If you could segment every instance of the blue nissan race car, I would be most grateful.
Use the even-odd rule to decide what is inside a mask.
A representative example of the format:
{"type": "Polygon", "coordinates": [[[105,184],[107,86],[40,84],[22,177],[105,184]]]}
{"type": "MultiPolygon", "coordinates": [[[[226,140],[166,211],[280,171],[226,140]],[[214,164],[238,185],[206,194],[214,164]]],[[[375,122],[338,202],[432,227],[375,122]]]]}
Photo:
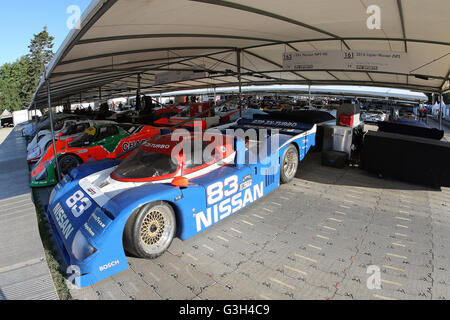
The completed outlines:
{"type": "Polygon", "coordinates": [[[107,159],[86,163],[74,169],[53,189],[46,211],[57,243],[67,265],[76,267],[75,284],[80,287],[88,286],[128,268],[125,252],[141,258],[156,258],[168,248],[175,236],[183,240],[190,238],[207,229],[214,224],[243,208],[279,187],[280,183],[287,183],[294,178],[299,163],[315,143],[316,125],[287,120],[256,119],[252,120],[241,120],[228,129],[211,133],[189,133],[180,140],[174,133],[153,138],[137,147],[126,160],[107,159]]]}

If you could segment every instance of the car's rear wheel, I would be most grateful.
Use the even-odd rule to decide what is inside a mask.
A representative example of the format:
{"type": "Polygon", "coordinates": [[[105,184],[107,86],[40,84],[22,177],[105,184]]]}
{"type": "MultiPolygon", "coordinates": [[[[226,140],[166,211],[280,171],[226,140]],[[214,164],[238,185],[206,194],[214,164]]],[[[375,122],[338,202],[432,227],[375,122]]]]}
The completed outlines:
{"type": "Polygon", "coordinates": [[[82,162],[77,156],[70,154],[65,154],[60,157],[58,161],[59,162],[59,166],[62,176],[64,176],[70,172],[73,169],[79,166],[82,162]]]}
{"type": "Polygon", "coordinates": [[[280,179],[281,183],[288,183],[294,178],[297,171],[299,160],[298,152],[296,147],[292,144],[288,145],[283,154],[282,159],[280,166],[280,179]]]}
{"type": "Polygon", "coordinates": [[[161,255],[170,245],[175,234],[176,226],[176,219],[174,209],[167,203],[162,201],[158,201],[144,205],[133,213],[126,224],[124,234],[124,248],[130,253],[138,257],[152,259],[161,255]]]}

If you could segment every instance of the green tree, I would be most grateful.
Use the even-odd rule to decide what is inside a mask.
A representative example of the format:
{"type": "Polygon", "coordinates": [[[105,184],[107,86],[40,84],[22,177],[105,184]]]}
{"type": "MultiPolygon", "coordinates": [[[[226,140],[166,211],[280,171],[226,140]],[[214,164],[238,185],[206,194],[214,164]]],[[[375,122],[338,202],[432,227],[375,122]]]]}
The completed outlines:
{"type": "Polygon", "coordinates": [[[0,110],[8,109],[10,111],[19,110],[31,99],[23,89],[26,84],[29,65],[27,56],[24,56],[12,63],[7,63],[0,67],[0,110]]]}
{"type": "Polygon", "coordinates": [[[30,53],[11,63],[6,63],[0,67],[0,114],[5,109],[12,111],[19,110],[28,107],[31,101],[32,96],[36,89],[41,77],[44,73],[45,67],[50,61],[55,53],[52,52],[54,36],[49,36],[46,25],[41,32],[34,35],[30,42],[29,49],[30,53]]]}
{"type": "Polygon", "coordinates": [[[44,73],[45,67],[52,59],[54,54],[52,50],[54,37],[49,35],[46,25],[40,33],[35,34],[28,47],[30,51],[28,55],[29,61],[29,73],[28,73],[32,87],[35,89],[39,83],[41,77],[44,73]]]}

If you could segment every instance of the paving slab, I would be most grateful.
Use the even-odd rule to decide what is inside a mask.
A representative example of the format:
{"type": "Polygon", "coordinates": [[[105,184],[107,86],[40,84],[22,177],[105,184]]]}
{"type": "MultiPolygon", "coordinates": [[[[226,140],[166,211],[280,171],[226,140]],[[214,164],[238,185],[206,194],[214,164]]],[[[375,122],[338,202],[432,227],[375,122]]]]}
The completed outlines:
{"type": "Polygon", "coordinates": [[[26,159],[26,141],[21,135],[20,127],[15,127],[0,145],[0,180],[2,184],[0,191],[0,300],[58,299],[56,291],[48,267],[38,229],[36,213],[29,184],[29,174],[26,159]]]}
{"type": "MultiPolygon", "coordinates": [[[[450,188],[438,190],[393,180],[382,179],[356,168],[337,169],[320,166],[320,153],[310,153],[301,165],[295,179],[244,209],[186,241],[175,239],[166,253],[153,261],[128,257],[130,269],[87,288],[72,290],[72,296],[78,299],[333,299],[407,299],[420,300],[449,298],[450,281],[448,274],[450,267],[450,188]],[[367,289],[368,267],[374,265],[380,268],[381,289],[367,289]]],[[[43,204],[48,199],[51,189],[39,193],[43,204]]]]}

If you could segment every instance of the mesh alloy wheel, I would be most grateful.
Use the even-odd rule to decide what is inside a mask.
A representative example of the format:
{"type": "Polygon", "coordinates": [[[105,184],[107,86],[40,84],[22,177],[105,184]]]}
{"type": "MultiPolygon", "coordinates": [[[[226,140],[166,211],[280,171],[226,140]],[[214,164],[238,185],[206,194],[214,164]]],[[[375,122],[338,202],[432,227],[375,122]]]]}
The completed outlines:
{"type": "Polygon", "coordinates": [[[141,239],[145,245],[150,246],[156,245],[161,239],[163,235],[165,228],[165,222],[163,214],[158,210],[153,210],[148,213],[145,217],[141,227],[141,233],[140,231],[141,239]]]}
{"type": "Polygon", "coordinates": [[[280,170],[280,183],[288,183],[294,178],[298,168],[299,160],[297,148],[291,143],[285,150],[283,154],[280,170]]]}
{"type": "Polygon", "coordinates": [[[283,163],[285,175],[288,177],[293,177],[295,174],[297,167],[297,153],[294,151],[296,150],[290,149],[292,150],[288,150],[287,155],[286,153],[284,164],[283,163]]]}
{"type": "Polygon", "coordinates": [[[161,201],[156,201],[145,205],[136,210],[127,221],[124,232],[124,246],[127,251],[138,257],[152,259],[161,255],[170,245],[175,234],[176,226],[176,219],[174,210],[167,202],[161,201]]]}

